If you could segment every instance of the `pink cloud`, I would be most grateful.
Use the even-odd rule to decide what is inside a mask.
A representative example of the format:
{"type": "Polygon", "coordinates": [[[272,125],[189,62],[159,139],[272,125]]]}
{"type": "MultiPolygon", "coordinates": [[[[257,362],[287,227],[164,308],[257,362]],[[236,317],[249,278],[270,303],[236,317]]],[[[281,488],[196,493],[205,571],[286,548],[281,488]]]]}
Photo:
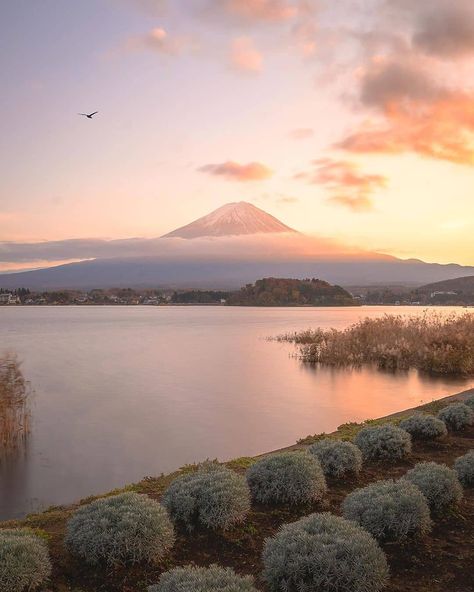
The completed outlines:
{"type": "Polygon", "coordinates": [[[289,132],[289,136],[293,139],[298,140],[302,140],[312,138],[314,135],[314,130],[311,128],[299,128],[292,130],[289,132]]]}
{"type": "Polygon", "coordinates": [[[217,0],[217,3],[226,10],[229,15],[251,21],[276,22],[288,21],[297,16],[298,12],[298,7],[295,2],[288,0],[217,0]]]}
{"type": "Polygon", "coordinates": [[[387,179],[383,176],[361,172],[356,164],[349,162],[326,158],[313,161],[314,168],[309,171],[297,174],[295,178],[305,180],[309,183],[326,186],[329,192],[328,202],[347,207],[356,212],[368,211],[373,209],[372,195],[386,186],[387,179]]]}
{"type": "Polygon", "coordinates": [[[252,40],[246,37],[240,37],[233,40],[231,44],[231,50],[230,59],[232,67],[240,71],[254,73],[258,73],[262,70],[263,64],[263,56],[256,48],[252,40]]]}
{"type": "Polygon", "coordinates": [[[173,56],[181,55],[194,44],[190,38],[182,36],[171,36],[163,27],[155,27],[147,33],[141,36],[137,36],[129,39],[125,47],[130,51],[143,50],[150,50],[162,54],[173,56]]]}
{"type": "Polygon", "coordinates": [[[246,164],[241,164],[231,161],[227,161],[219,164],[209,164],[199,168],[198,171],[217,176],[221,176],[229,180],[243,182],[264,180],[272,176],[273,173],[271,169],[262,164],[257,162],[253,162],[246,164]]]}

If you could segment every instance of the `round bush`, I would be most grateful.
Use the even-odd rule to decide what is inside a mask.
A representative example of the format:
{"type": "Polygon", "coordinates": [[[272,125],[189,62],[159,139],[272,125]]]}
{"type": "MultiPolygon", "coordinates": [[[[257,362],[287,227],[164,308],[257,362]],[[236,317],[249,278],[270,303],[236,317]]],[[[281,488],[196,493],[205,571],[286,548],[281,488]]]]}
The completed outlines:
{"type": "Polygon", "coordinates": [[[454,466],[454,469],[456,472],[459,480],[464,487],[469,487],[474,486],[474,450],[470,450],[467,454],[456,459],[454,466]]]}
{"type": "Polygon", "coordinates": [[[474,410],[474,396],[472,396],[465,400],[465,404],[473,410],[474,410]]]}
{"type": "Polygon", "coordinates": [[[165,509],[157,502],[147,496],[134,493],[124,493],[119,495],[97,500],[78,509],[68,522],[65,543],[70,552],[91,564],[103,562],[110,566],[120,565],[145,561],[151,563],[161,559],[173,545],[175,538],[172,524],[165,509]]]}
{"type": "Polygon", "coordinates": [[[11,592],[21,592],[33,590],[46,581],[51,574],[51,565],[46,542],[27,529],[0,530],[0,590],[11,592]]]}
{"type": "Polygon", "coordinates": [[[463,496],[462,488],[455,471],[444,465],[433,462],[424,462],[418,464],[405,475],[403,479],[405,479],[417,486],[425,497],[431,510],[439,512],[448,507],[458,504],[463,496]]]}
{"type": "Polygon", "coordinates": [[[188,530],[193,530],[197,525],[212,529],[225,529],[243,520],[250,509],[250,493],[245,478],[231,470],[214,462],[206,462],[201,465],[196,472],[182,476],[173,481],[165,493],[162,502],[175,522],[183,524],[188,530]]]}
{"type": "Polygon", "coordinates": [[[244,577],[236,575],[232,569],[226,569],[213,564],[210,568],[205,568],[190,566],[176,568],[162,574],[157,585],[148,586],[148,592],[257,592],[253,582],[253,578],[249,576],[244,577]]]}
{"type": "Polygon", "coordinates": [[[465,429],[465,428],[474,424],[474,411],[468,406],[462,403],[454,403],[442,409],[438,414],[439,419],[445,422],[449,430],[458,431],[465,429]]]}
{"type": "Polygon", "coordinates": [[[349,442],[326,439],[314,443],[309,449],[309,452],[315,456],[320,461],[324,474],[328,476],[341,477],[349,473],[356,474],[360,472],[362,465],[362,455],[360,449],[356,446],[349,442]]]}
{"type": "Polygon", "coordinates": [[[377,592],[383,588],[388,578],[388,570],[386,558],[376,541],[369,533],[356,524],[328,513],[310,515],[290,524],[284,525],[275,537],[266,540],[263,552],[264,576],[271,592],[377,592]]]}
{"type": "Polygon", "coordinates": [[[265,457],[258,461],[247,470],[247,481],[255,501],[268,504],[275,503],[281,503],[300,504],[321,501],[327,490],[325,478],[319,461],[313,456],[305,452],[286,452],[265,457]]]}
{"type": "Polygon", "coordinates": [[[424,535],[431,530],[430,511],[426,499],[418,488],[408,481],[380,481],[363,488],[355,490],[345,498],[342,506],[343,514],[345,518],[356,522],[378,539],[389,540],[401,540],[411,535],[424,535]]]}
{"type": "Polygon", "coordinates": [[[411,451],[411,436],[405,430],[390,424],[386,424],[381,426],[367,427],[361,430],[356,436],[354,442],[359,447],[362,452],[363,458],[367,460],[373,460],[396,461],[405,458],[411,451]]]}
{"type": "Polygon", "coordinates": [[[399,427],[409,433],[414,439],[425,440],[432,440],[441,438],[447,435],[447,431],[446,424],[440,419],[431,415],[422,413],[418,413],[400,422],[399,427]]]}

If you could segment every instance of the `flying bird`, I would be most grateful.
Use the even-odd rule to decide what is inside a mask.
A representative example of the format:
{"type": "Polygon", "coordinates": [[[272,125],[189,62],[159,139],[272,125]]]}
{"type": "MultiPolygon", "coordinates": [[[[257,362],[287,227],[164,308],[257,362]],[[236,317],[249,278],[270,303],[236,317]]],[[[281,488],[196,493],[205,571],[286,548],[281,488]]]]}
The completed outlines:
{"type": "Polygon", "coordinates": [[[99,112],[97,111],[94,112],[89,114],[83,113],[79,113],[79,115],[84,116],[90,119],[92,119],[93,116],[99,112]]]}

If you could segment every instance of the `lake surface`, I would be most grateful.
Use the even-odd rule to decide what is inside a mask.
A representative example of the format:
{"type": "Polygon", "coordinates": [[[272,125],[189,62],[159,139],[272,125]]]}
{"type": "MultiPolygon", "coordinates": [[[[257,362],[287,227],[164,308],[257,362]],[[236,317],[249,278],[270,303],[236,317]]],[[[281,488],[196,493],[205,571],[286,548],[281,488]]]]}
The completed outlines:
{"type": "Polygon", "coordinates": [[[62,504],[178,468],[184,464],[211,458],[226,459],[265,452],[295,443],[299,437],[334,429],[343,422],[374,418],[473,387],[474,380],[428,378],[415,372],[392,374],[367,369],[357,370],[316,369],[301,364],[294,356],[294,346],[265,340],[270,336],[317,326],[342,328],[365,316],[379,316],[385,313],[422,314],[422,309],[409,307],[325,308],[135,307],[0,307],[0,351],[16,351],[23,363],[23,371],[34,390],[32,413],[33,428],[26,453],[0,466],[0,519],[14,517],[55,504],[62,504]]]}

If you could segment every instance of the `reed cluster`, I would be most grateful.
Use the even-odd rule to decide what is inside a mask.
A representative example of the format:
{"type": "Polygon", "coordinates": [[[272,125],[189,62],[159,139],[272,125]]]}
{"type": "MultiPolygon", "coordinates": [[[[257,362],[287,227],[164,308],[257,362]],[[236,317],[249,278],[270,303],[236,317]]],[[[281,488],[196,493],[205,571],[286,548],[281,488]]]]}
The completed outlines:
{"type": "Polygon", "coordinates": [[[30,428],[30,415],[29,408],[30,390],[28,382],[25,379],[21,370],[19,361],[15,355],[6,353],[0,357],[0,453],[4,454],[17,449],[25,444],[30,428]]]}
{"type": "Polygon", "coordinates": [[[329,329],[317,329],[279,336],[277,340],[293,342],[299,346],[302,361],[334,366],[360,366],[368,363],[384,370],[406,370],[413,368],[435,374],[470,375],[474,374],[474,315],[470,313],[446,315],[432,312],[427,312],[420,316],[410,317],[399,315],[388,315],[378,318],[366,318],[343,330],[329,329]]]}

